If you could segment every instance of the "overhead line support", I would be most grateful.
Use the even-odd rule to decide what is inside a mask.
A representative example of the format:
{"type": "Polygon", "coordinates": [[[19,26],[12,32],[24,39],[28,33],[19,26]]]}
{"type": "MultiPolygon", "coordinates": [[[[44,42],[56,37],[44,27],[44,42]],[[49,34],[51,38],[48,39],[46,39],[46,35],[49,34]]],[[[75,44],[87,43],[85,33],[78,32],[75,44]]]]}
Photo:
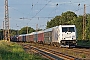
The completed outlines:
{"type": "Polygon", "coordinates": [[[6,40],[10,41],[9,28],[9,18],[8,5],[8,0],[5,0],[5,40],[6,40]]]}
{"type": "Polygon", "coordinates": [[[83,21],[83,40],[86,40],[86,5],[84,3],[84,10],[83,21]]]}

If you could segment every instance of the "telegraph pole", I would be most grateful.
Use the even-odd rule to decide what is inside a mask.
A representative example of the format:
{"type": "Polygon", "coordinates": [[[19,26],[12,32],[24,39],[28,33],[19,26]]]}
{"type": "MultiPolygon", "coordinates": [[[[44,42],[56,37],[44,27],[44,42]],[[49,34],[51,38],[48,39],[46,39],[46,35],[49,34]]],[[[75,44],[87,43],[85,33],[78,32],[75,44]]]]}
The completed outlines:
{"type": "Polygon", "coordinates": [[[8,5],[8,0],[5,0],[5,40],[6,40],[10,41],[9,28],[9,18],[8,5]]]}
{"type": "Polygon", "coordinates": [[[86,5],[84,3],[84,10],[83,21],[83,40],[86,40],[86,5]]]}
{"type": "Polygon", "coordinates": [[[38,30],[38,24],[36,24],[36,33],[38,30]]]}
{"type": "Polygon", "coordinates": [[[28,22],[27,24],[27,35],[28,33],[28,22]]]}

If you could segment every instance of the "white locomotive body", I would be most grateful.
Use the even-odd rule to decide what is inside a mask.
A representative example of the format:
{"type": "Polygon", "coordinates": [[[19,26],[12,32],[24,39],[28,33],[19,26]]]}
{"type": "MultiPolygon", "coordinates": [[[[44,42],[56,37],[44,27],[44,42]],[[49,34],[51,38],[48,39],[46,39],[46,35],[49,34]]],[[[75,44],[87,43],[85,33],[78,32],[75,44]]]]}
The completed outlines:
{"type": "Polygon", "coordinates": [[[61,47],[75,47],[76,43],[76,29],[75,25],[60,25],[58,26],[53,28],[52,33],[52,42],[56,43],[56,42],[60,44],[61,47]]]}
{"type": "Polygon", "coordinates": [[[66,26],[62,26],[62,35],[61,46],[64,46],[65,45],[69,47],[70,46],[74,46],[75,48],[76,42],[76,37],[77,33],[76,35],[76,29],[75,25],[68,25],[66,26]]]}

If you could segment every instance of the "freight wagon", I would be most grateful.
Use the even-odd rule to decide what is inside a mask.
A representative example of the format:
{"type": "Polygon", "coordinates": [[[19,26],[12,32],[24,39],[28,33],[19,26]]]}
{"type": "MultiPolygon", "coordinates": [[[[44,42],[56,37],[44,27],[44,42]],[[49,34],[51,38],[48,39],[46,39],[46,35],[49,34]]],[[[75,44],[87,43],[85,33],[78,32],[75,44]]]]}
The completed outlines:
{"type": "Polygon", "coordinates": [[[33,33],[29,33],[31,34],[26,34],[26,42],[33,42],[33,33]]]}
{"type": "Polygon", "coordinates": [[[51,44],[52,42],[52,28],[51,28],[44,30],[44,44],[51,44]]]}
{"type": "Polygon", "coordinates": [[[28,35],[25,34],[21,34],[23,35],[19,35],[17,41],[22,42],[26,42],[26,36],[28,35]]]}
{"type": "Polygon", "coordinates": [[[44,41],[44,31],[41,31],[37,32],[37,42],[42,44],[44,41]]]}

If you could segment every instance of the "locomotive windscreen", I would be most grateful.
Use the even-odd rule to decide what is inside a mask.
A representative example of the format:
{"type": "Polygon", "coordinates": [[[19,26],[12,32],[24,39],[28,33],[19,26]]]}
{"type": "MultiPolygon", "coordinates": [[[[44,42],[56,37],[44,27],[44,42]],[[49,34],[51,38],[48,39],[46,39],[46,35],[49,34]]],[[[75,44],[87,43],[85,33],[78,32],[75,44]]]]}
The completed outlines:
{"type": "Polygon", "coordinates": [[[75,32],[74,27],[62,27],[62,32],[75,32]]]}

